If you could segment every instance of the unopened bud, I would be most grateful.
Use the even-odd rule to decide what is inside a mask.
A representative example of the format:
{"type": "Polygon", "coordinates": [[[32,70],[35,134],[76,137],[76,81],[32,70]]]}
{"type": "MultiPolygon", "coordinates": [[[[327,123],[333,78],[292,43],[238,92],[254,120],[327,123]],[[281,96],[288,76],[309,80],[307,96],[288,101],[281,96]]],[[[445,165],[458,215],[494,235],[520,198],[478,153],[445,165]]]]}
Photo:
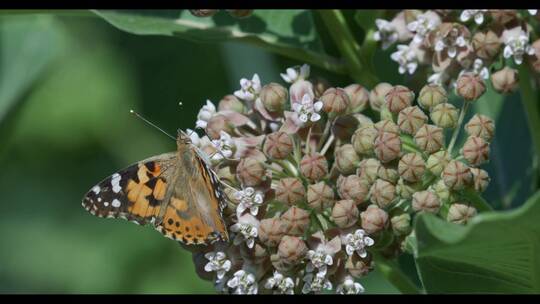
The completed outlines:
{"type": "Polygon", "coordinates": [[[450,206],[447,217],[447,221],[458,224],[466,224],[473,217],[477,214],[477,212],[475,208],[471,206],[465,204],[459,203],[455,203],[450,206]]]}
{"type": "Polygon", "coordinates": [[[266,109],[271,112],[278,112],[282,111],[286,103],[288,95],[287,89],[279,84],[275,83],[270,83],[264,86],[263,86],[260,93],[260,97],[263,104],[266,109]]]}
{"type": "Polygon", "coordinates": [[[376,205],[369,205],[367,209],[360,215],[362,223],[362,227],[367,233],[372,234],[384,230],[388,222],[388,214],[384,210],[380,208],[376,205]]]}
{"type": "Polygon", "coordinates": [[[466,131],[469,136],[477,136],[482,138],[489,142],[493,136],[495,127],[494,123],[492,119],[486,116],[479,114],[475,114],[469,121],[465,126],[466,131]]]}
{"type": "Polygon", "coordinates": [[[508,67],[504,67],[504,68],[492,74],[491,75],[491,81],[494,88],[497,92],[502,93],[510,93],[516,90],[518,86],[518,77],[517,70],[508,67]]]}
{"type": "Polygon", "coordinates": [[[401,141],[399,135],[393,133],[387,132],[383,132],[376,137],[374,144],[374,150],[377,157],[382,163],[386,163],[391,161],[399,157],[401,150],[401,141]]]}
{"type": "Polygon", "coordinates": [[[231,133],[232,129],[226,119],[223,115],[213,115],[207,123],[206,132],[211,139],[219,139],[221,134],[221,131],[225,131],[227,133],[231,133]]]}
{"type": "Polygon", "coordinates": [[[374,110],[376,111],[380,111],[381,106],[384,104],[385,100],[385,96],[392,87],[393,86],[388,83],[383,83],[380,83],[373,88],[370,93],[369,98],[370,107],[374,110]]]}
{"type": "Polygon", "coordinates": [[[342,114],[346,112],[349,106],[350,102],[348,94],[343,89],[339,88],[328,88],[325,92],[321,97],[321,101],[323,102],[323,110],[327,113],[342,114]]]}
{"type": "Polygon", "coordinates": [[[309,207],[314,209],[318,211],[322,211],[322,210],[333,206],[335,197],[334,196],[334,192],[331,187],[326,184],[325,182],[321,181],[321,182],[314,184],[308,186],[307,193],[307,200],[309,207]]]}
{"type": "Polygon", "coordinates": [[[469,167],[462,162],[454,160],[451,160],[445,168],[442,173],[442,178],[444,182],[447,187],[453,190],[460,190],[472,183],[472,174],[469,167]]]}
{"type": "Polygon", "coordinates": [[[468,101],[472,101],[476,100],[482,96],[485,92],[486,88],[485,84],[483,80],[480,76],[473,73],[464,73],[457,79],[456,84],[456,93],[463,98],[468,101]]]}
{"type": "Polygon", "coordinates": [[[394,113],[398,113],[405,108],[411,106],[415,96],[413,91],[404,86],[398,85],[390,89],[385,96],[385,104],[390,112],[394,113]]]}
{"type": "Polygon", "coordinates": [[[398,171],[394,168],[396,166],[391,166],[388,164],[384,164],[380,166],[379,167],[378,172],[377,174],[379,178],[387,181],[393,184],[394,184],[398,181],[399,177],[399,175],[398,171]]]}
{"type": "Polygon", "coordinates": [[[400,178],[397,183],[396,188],[396,192],[401,198],[408,199],[412,198],[412,194],[416,192],[421,190],[422,186],[421,182],[413,183],[408,182],[406,181],[402,178],[400,178]]]}
{"type": "Polygon", "coordinates": [[[396,197],[396,190],[394,185],[386,181],[381,179],[377,179],[373,184],[370,189],[370,201],[378,205],[379,207],[384,208],[388,207],[393,202],[396,197]]]}
{"type": "Polygon", "coordinates": [[[426,163],[426,167],[433,175],[438,176],[440,175],[451,159],[449,153],[445,150],[441,150],[430,155],[428,158],[426,163]]]}
{"type": "Polygon", "coordinates": [[[299,179],[290,177],[291,178],[286,178],[280,179],[277,183],[275,191],[275,199],[280,202],[285,203],[289,205],[294,205],[300,202],[304,199],[305,194],[305,190],[303,184],[299,179]]]}
{"type": "Polygon", "coordinates": [[[388,119],[383,119],[373,125],[376,130],[377,130],[377,134],[379,135],[385,132],[391,133],[399,135],[399,127],[392,120],[388,119]]]}
{"type": "Polygon", "coordinates": [[[305,155],[302,159],[300,163],[300,170],[303,176],[307,178],[312,181],[317,181],[323,178],[328,172],[328,163],[325,157],[318,153],[312,153],[308,155],[305,155]]]}
{"type": "Polygon", "coordinates": [[[270,247],[274,247],[278,245],[285,232],[282,221],[277,217],[272,218],[264,219],[260,221],[260,225],[258,231],[258,237],[261,242],[265,245],[270,247]]]}
{"type": "Polygon", "coordinates": [[[370,184],[374,182],[378,177],[378,170],[381,165],[381,164],[378,160],[373,158],[368,158],[370,159],[365,159],[360,162],[357,174],[358,175],[362,178],[366,179],[366,181],[370,184]]]}
{"type": "Polygon", "coordinates": [[[369,91],[361,85],[357,84],[352,84],[344,88],[345,92],[348,94],[350,102],[350,113],[357,113],[363,111],[367,107],[369,100],[369,91]]]}
{"type": "Polygon", "coordinates": [[[238,165],[236,174],[239,181],[245,186],[256,186],[260,184],[264,181],[266,177],[265,173],[265,169],[261,162],[253,157],[248,157],[241,160],[238,165]]]}
{"type": "Polygon", "coordinates": [[[448,102],[447,92],[442,86],[435,84],[428,84],[423,87],[419,93],[418,102],[423,109],[429,110],[433,107],[439,104],[448,102]]]}
{"type": "Polygon", "coordinates": [[[429,124],[425,124],[418,130],[414,137],[414,140],[418,147],[429,154],[433,153],[439,150],[443,147],[444,143],[444,136],[443,129],[439,127],[429,124]]]}
{"type": "Polygon", "coordinates": [[[420,191],[413,194],[412,199],[412,207],[414,211],[418,212],[423,211],[433,213],[437,213],[441,206],[439,199],[435,193],[426,189],[425,191],[420,191]]]}
{"type": "Polygon", "coordinates": [[[287,157],[292,152],[293,148],[293,142],[291,137],[287,133],[280,131],[267,135],[263,146],[263,150],[266,155],[271,158],[278,159],[283,159],[287,157]]]}
{"type": "Polygon", "coordinates": [[[477,168],[470,168],[471,172],[473,175],[473,180],[474,188],[478,193],[484,192],[487,188],[490,182],[490,178],[488,174],[485,170],[477,168]]]}
{"type": "Polygon", "coordinates": [[[349,227],[353,225],[357,222],[359,214],[359,210],[356,206],[356,203],[352,200],[341,200],[337,201],[332,210],[331,217],[332,221],[340,228],[345,228],[349,227]]]}
{"type": "Polygon", "coordinates": [[[430,115],[432,121],[438,126],[442,128],[454,128],[457,126],[458,116],[458,111],[455,106],[449,103],[442,103],[432,108],[430,115]]]}
{"type": "Polygon", "coordinates": [[[310,221],[309,214],[306,210],[299,208],[295,206],[292,206],[281,216],[281,220],[283,224],[284,233],[288,235],[292,235],[299,236],[303,235],[309,226],[310,221]]]}
{"type": "Polygon", "coordinates": [[[298,237],[285,235],[281,240],[278,247],[278,254],[281,260],[287,264],[294,265],[301,261],[304,257],[308,250],[308,248],[305,243],[298,237]]]}
{"type": "Polygon", "coordinates": [[[335,149],[335,164],[337,169],[343,174],[352,174],[360,162],[360,158],[351,144],[346,144],[339,147],[335,149]]]}
{"type": "Polygon", "coordinates": [[[427,122],[428,118],[421,109],[417,106],[411,106],[404,109],[399,113],[398,118],[398,125],[400,130],[407,134],[414,135],[418,130],[422,126],[427,122]]]}
{"type": "Polygon", "coordinates": [[[362,155],[369,155],[373,153],[373,147],[375,139],[377,135],[377,131],[373,125],[364,125],[357,129],[353,135],[351,140],[354,150],[358,153],[362,155]]]}
{"type": "Polygon", "coordinates": [[[409,214],[408,213],[404,213],[404,214],[393,216],[390,220],[392,229],[395,235],[406,235],[410,233],[411,231],[411,218],[409,214]]]}
{"type": "Polygon", "coordinates": [[[364,277],[374,269],[374,266],[370,256],[368,254],[368,257],[363,259],[355,254],[348,257],[345,264],[345,268],[353,277],[358,278],[364,277]]]}
{"type": "Polygon", "coordinates": [[[400,160],[398,164],[398,171],[400,176],[405,180],[409,182],[416,182],[421,180],[425,170],[425,163],[422,157],[419,153],[408,153],[403,155],[400,160]]]}
{"type": "Polygon", "coordinates": [[[341,199],[353,200],[357,205],[362,203],[366,200],[369,190],[368,186],[359,176],[355,175],[350,175],[345,177],[344,176],[340,176],[337,181],[338,189],[338,193],[341,199]]]}
{"type": "Polygon", "coordinates": [[[473,166],[478,166],[486,162],[489,158],[490,151],[489,144],[485,140],[480,137],[474,136],[469,136],[467,140],[464,144],[462,150],[462,154],[465,159],[473,166]]]}

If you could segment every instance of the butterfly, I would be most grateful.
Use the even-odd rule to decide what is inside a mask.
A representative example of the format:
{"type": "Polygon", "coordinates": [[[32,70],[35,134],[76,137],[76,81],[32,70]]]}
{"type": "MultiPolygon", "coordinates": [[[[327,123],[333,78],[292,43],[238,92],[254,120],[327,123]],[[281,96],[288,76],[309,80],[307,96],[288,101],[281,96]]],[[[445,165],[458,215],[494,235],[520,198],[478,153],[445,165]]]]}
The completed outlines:
{"type": "Polygon", "coordinates": [[[116,218],[122,218],[143,225],[150,224],[166,237],[187,245],[207,245],[219,240],[227,242],[228,236],[226,226],[222,216],[226,203],[220,185],[219,179],[209,166],[208,158],[193,144],[187,134],[179,130],[177,140],[177,152],[171,152],[148,158],[130,166],[108,177],[89,190],[84,197],[82,203],[83,207],[92,214],[99,217],[116,218]]]}

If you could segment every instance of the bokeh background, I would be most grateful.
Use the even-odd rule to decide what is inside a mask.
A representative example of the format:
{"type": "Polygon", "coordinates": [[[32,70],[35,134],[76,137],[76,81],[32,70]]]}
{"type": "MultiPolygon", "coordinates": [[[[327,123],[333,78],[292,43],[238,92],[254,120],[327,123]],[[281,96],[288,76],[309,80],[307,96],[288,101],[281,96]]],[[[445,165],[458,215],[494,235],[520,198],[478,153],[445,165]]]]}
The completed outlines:
{"type": "MultiPolygon", "coordinates": [[[[93,217],[80,206],[83,194],[103,178],[141,159],[175,149],[174,142],[130,115],[128,110],[135,109],[173,135],[178,128],[193,128],[198,110],[209,99],[216,102],[239,87],[238,80],[258,72],[263,82],[282,82],[279,76],[287,67],[302,64],[258,48],[236,43],[199,43],[171,37],[133,35],[120,31],[101,19],[89,16],[41,14],[0,14],[0,293],[212,293],[212,283],[202,280],[196,275],[190,254],[149,227],[141,227],[125,221],[93,217]]],[[[495,117],[498,130],[492,148],[492,160],[487,169],[494,179],[484,197],[497,209],[514,208],[532,193],[530,138],[517,92],[505,98],[494,96],[475,110],[495,117]]],[[[388,53],[380,52],[376,56],[379,78],[397,85],[404,82],[388,53]]],[[[396,289],[376,272],[362,281],[368,293],[396,293],[396,289]]],[[[330,82],[340,86],[348,85],[352,80],[331,75],[312,67],[312,74],[326,77],[330,82]]]]}

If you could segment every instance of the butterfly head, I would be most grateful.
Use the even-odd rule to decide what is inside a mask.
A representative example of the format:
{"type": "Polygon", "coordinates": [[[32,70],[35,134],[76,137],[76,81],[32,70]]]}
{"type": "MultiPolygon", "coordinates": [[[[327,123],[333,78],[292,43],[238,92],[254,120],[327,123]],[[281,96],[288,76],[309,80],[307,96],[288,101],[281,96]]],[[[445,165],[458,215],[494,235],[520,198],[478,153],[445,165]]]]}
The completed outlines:
{"type": "Polygon", "coordinates": [[[179,146],[184,145],[191,144],[192,142],[190,135],[180,129],[178,129],[177,141],[177,145],[179,146]]]}

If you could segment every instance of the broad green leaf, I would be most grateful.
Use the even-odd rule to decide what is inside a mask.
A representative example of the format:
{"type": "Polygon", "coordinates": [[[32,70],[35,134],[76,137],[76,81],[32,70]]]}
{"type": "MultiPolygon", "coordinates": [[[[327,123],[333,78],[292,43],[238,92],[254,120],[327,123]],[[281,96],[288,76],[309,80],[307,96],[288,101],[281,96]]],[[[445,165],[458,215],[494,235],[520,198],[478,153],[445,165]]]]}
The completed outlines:
{"type": "Polygon", "coordinates": [[[337,72],[344,71],[343,65],[334,58],[325,55],[320,41],[316,32],[311,12],[306,10],[255,10],[252,16],[241,19],[233,18],[222,10],[212,17],[202,18],[194,16],[187,10],[94,10],[95,13],[117,28],[134,34],[145,35],[160,35],[175,36],[199,42],[213,42],[234,41],[243,42],[259,46],[282,55],[315,65],[337,72]]]}
{"type": "Polygon", "coordinates": [[[13,110],[17,102],[22,101],[28,90],[45,72],[64,46],[64,38],[63,33],[57,25],[53,16],[1,16],[0,21],[0,122],[13,110]]]}
{"type": "Polygon", "coordinates": [[[418,217],[415,226],[417,241],[416,264],[425,289],[429,293],[540,293],[540,192],[538,192],[518,209],[510,211],[488,212],[480,214],[468,224],[463,226],[446,222],[432,215],[424,214],[418,217]]]}

